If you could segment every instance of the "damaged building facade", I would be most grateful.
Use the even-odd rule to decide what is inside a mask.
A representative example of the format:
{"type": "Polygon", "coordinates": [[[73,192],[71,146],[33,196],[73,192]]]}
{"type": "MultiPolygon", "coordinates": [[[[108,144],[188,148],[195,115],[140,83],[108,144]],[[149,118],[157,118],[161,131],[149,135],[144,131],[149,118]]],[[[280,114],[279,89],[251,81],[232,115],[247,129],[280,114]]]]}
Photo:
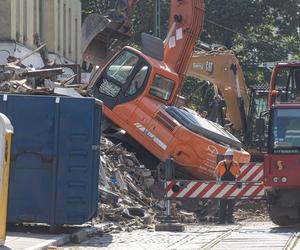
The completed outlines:
{"type": "MultiPolygon", "coordinates": [[[[77,63],[80,59],[81,33],[81,4],[80,0],[0,0],[0,64],[6,63],[6,58],[9,56],[21,57],[33,51],[36,47],[34,40],[34,34],[38,33],[42,42],[46,42],[49,50],[49,58],[60,64],[71,63],[77,63]]],[[[38,53],[36,53],[27,60],[23,60],[25,65],[37,68],[44,65],[38,53]]]]}

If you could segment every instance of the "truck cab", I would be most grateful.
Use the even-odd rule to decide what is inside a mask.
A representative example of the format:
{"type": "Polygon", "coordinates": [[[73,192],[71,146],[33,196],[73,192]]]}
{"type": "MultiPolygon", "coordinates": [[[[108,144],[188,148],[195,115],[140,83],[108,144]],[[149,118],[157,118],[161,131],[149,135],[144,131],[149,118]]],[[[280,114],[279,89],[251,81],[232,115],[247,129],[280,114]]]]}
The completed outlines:
{"type": "Polygon", "coordinates": [[[273,105],[270,112],[268,147],[268,153],[265,159],[265,185],[275,188],[296,188],[300,186],[300,175],[297,174],[300,168],[300,103],[294,103],[290,104],[281,104],[273,105]]]}
{"type": "Polygon", "coordinates": [[[270,86],[269,98],[268,127],[267,150],[264,160],[264,181],[267,199],[269,206],[270,217],[275,224],[282,225],[288,225],[295,224],[300,222],[300,62],[281,62],[276,64],[273,70],[270,86]]]}

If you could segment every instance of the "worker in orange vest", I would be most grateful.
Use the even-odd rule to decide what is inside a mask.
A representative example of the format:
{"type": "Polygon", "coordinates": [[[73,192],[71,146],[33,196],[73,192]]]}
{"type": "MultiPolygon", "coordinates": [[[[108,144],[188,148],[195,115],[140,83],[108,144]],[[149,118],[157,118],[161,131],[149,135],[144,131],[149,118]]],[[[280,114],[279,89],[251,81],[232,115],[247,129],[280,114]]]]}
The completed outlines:
{"type": "MultiPolygon", "coordinates": [[[[219,162],[216,168],[215,173],[217,180],[226,181],[236,181],[237,178],[240,174],[240,169],[239,164],[235,161],[233,159],[234,152],[230,149],[229,148],[225,153],[224,156],[224,160],[219,162]]],[[[219,224],[225,224],[226,221],[229,225],[230,224],[234,223],[233,216],[235,201],[231,199],[221,199],[220,203],[219,220],[219,224]]]]}

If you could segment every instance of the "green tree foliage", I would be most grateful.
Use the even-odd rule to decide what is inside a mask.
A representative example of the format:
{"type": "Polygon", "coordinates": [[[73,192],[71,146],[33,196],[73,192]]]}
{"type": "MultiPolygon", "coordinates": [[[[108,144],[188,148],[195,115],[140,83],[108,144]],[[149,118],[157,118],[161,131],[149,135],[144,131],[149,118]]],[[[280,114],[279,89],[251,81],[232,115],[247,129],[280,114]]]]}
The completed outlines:
{"type": "MultiPolygon", "coordinates": [[[[297,58],[300,54],[300,4],[299,0],[230,0],[226,1],[218,0],[206,0],[206,16],[205,29],[201,36],[202,40],[210,42],[220,43],[235,51],[241,63],[248,80],[260,80],[261,75],[258,73],[258,79],[253,78],[252,70],[249,66],[268,61],[274,61],[285,60],[290,52],[297,58]]],[[[262,79],[267,81],[270,79],[262,79]]]]}
{"type": "Polygon", "coordinates": [[[104,0],[81,0],[82,4],[82,20],[89,14],[93,13],[97,13],[102,14],[114,6],[115,2],[114,0],[110,1],[104,0]]]}
{"type": "MultiPolygon", "coordinates": [[[[155,9],[155,2],[154,0],[148,1],[150,0],[141,0],[137,2],[137,3],[135,11],[134,21],[135,33],[135,37],[134,42],[136,43],[140,43],[141,32],[145,32],[151,34],[155,33],[154,32],[155,9]]],[[[162,38],[164,38],[166,34],[168,26],[169,14],[169,1],[167,0],[161,0],[161,22],[162,38]]]]}

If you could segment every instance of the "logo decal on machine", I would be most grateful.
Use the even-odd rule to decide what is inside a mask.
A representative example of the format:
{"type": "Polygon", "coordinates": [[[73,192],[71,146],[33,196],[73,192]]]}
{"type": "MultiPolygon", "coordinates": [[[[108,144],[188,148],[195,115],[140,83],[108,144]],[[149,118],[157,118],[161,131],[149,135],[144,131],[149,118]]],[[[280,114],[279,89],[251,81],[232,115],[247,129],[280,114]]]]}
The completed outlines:
{"type": "Polygon", "coordinates": [[[199,63],[193,63],[193,69],[198,70],[203,70],[204,68],[203,64],[199,63]]]}
{"type": "Polygon", "coordinates": [[[214,155],[218,155],[218,149],[213,145],[209,145],[208,147],[208,151],[212,154],[214,155]]]}
{"type": "Polygon", "coordinates": [[[158,138],[150,131],[143,126],[143,125],[139,123],[136,123],[134,124],[136,128],[138,128],[141,132],[145,134],[149,137],[160,147],[164,150],[166,150],[167,146],[165,143],[164,143],[158,138]]]}

